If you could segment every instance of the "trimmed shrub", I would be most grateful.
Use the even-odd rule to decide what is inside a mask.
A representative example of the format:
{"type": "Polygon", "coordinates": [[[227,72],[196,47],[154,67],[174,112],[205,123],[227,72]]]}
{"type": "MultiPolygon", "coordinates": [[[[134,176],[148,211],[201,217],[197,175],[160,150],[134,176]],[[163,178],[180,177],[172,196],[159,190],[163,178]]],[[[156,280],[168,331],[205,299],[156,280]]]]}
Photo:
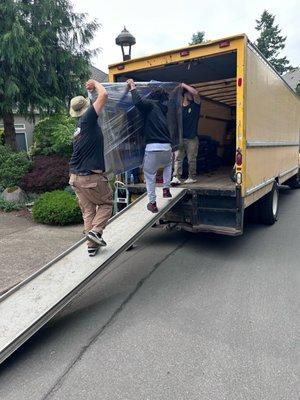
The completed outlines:
{"type": "Polygon", "coordinates": [[[58,189],[63,189],[68,185],[69,175],[69,167],[68,160],[56,155],[51,156],[35,156],[33,163],[33,169],[25,175],[22,181],[21,186],[25,191],[36,193],[41,193],[58,189]]]}
{"type": "Polygon", "coordinates": [[[66,157],[70,157],[72,153],[72,143],[74,131],[76,127],[76,120],[66,115],[54,115],[40,120],[36,125],[34,129],[33,145],[30,150],[32,155],[53,155],[55,154],[66,157]]]}
{"type": "Polygon", "coordinates": [[[5,146],[0,145],[0,186],[5,188],[13,186],[19,186],[21,181],[24,176],[29,170],[31,166],[31,163],[26,152],[13,152],[5,146]]]}
{"type": "Polygon", "coordinates": [[[0,144],[3,145],[4,145],[4,129],[0,128],[0,144]]]}
{"type": "Polygon", "coordinates": [[[82,222],[82,217],[80,208],[77,201],[75,197],[64,191],[55,191],[42,194],[35,203],[32,210],[33,217],[35,221],[45,224],[54,225],[64,225],[82,222]]]}

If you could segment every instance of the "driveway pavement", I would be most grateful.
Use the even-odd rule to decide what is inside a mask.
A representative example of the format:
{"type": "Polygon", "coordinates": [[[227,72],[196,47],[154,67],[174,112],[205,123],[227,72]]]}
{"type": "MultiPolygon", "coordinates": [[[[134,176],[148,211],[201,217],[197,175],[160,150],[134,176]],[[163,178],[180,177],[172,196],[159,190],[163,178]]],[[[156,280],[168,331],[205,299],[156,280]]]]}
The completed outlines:
{"type": "Polygon", "coordinates": [[[13,213],[8,213],[0,212],[0,294],[27,277],[77,241],[82,238],[82,233],[83,229],[82,225],[76,225],[64,227],[56,227],[39,224],[34,223],[29,217],[18,216],[13,213]]]}
{"type": "Polygon", "coordinates": [[[299,400],[299,312],[300,300],[299,279],[300,191],[284,191],[280,197],[280,220],[273,226],[269,227],[252,224],[246,224],[244,236],[238,238],[149,230],[132,251],[123,254],[95,279],[76,300],[21,348],[0,367],[0,400],[251,400],[299,400]]]}

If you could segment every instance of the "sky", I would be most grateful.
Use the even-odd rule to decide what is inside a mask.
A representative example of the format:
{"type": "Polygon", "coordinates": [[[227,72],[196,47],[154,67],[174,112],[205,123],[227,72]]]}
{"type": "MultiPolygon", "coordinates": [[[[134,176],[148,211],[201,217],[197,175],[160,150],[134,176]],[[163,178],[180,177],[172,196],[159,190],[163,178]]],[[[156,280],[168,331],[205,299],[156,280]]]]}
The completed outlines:
{"type": "Polygon", "coordinates": [[[132,58],[138,57],[186,46],[189,42],[193,33],[200,31],[205,31],[205,39],[212,40],[241,33],[246,33],[251,41],[255,41],[258,35],[255,29],[256,21],[265,9],[276,16],[275,21],[279,26],[283,35],[287,37],[286,46],[282,54],[287,56],[293,66],[300,66],[300,0],[250,0],[246,1],[240,0],[213,1],[191,0],[126,0],[71,0],[75,11],[87,13],[90,19],[95,18],[102,24],[96,35],[91,47],[100,47],[101,51],[92,61],[93,65],[107,73],[109,64],[117,63],[122,60],[121,48],[115,44],[115,39],[125,26],[136,37],[136,44],[132,49],[132,58]]]}

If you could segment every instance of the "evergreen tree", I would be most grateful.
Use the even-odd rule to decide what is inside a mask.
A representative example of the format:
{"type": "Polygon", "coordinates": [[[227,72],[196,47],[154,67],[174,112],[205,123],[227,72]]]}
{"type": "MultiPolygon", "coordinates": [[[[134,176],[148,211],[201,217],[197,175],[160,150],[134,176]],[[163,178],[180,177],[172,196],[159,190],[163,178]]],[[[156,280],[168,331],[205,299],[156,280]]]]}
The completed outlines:
{"type": "Polygon", "coordinates": [[[89,64],[93,51],[87,50],[95,32],[99,26],[95,20],[88,22],[85,14],[79,14],[74,12],[69,0],[5,0],[0,3],[0,117],[4,121],[4,142],[14,150],[17,150],[13,111],[17,110],[22,116],[34,119],[34,112],[47,113],[53,113],[65,108],[70,98],[81,91],[82,81],[89,77],[89,64]]]}
{"type": "Polygon", "coordinates": [[[199,31],[197,32],[192,35],[191,42],[190,41],[189,45],[193,45],[202,43],[204,42],[205,32],[203,31],[199,31]]]}
{"type": "Polygon", "coordinates": [[[282,36],[278,25],[274,25],[275,16],[270,13],[265,9],[261,16],[260,20],[256,20],[257,25],[256,25],[255,29],[260,32],[260,36],[255,43],[258,48],[261,52],[277,71],[280,74],[282,74],[293,69],[286,57],[279,57],[280,52],[285,48],[286,37],[282,36]]]}

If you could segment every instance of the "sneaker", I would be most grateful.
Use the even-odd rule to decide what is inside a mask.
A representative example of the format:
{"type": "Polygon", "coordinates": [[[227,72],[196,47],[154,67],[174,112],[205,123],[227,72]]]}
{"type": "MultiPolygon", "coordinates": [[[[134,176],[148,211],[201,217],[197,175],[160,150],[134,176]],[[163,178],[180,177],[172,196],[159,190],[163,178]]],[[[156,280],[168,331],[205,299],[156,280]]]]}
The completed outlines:
{"type": "Polygon", "coordinates": [[[175,176],[174,176],[171,181],[171,185],[173,186],[180,185],[181,183],[181,181],[175,176]]]}
{"type": "Polygon", "coordinates": [[[197,182],[197,180],[192,178],[187,178],[189,179],[186,179],[184,183],[187,184],[192,184],[197,182]]]}
{"type": "Polygon", "coordinates": [[[170,194],[170,189],[168,188],[163,188],[163,197],[166,198],[171,198],[172,196],[171,192],[170,194]]]}
{"type": "Polygon", "coordinates": [[[105,246],[107,245],[105,241],[103,240],[102,235],[101,233],[90,230],[87,234],[88,239],[96,244],[100,246],[105,246]]]}
{"type": "Polygon", "coordinates": [[[149,202],[147,205],[147,209],[152,212],[155,213],[159,212],[158,211],[158,209],[155,201],[154,203],[149,202]]]}
{"type": "Polygon", "coordinates": [[[95,256],[97,253],[99,249],[99,246],[95,247],[88,247],[88,255],[91,257],[95,256]]]}

